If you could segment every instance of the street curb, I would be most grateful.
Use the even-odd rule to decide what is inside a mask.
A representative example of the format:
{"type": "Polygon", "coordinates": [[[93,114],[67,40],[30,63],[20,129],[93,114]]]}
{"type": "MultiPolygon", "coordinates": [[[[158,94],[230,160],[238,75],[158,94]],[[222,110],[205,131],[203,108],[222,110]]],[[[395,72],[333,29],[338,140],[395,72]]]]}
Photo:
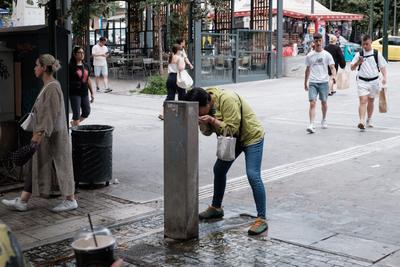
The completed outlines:
{"type": "MultiPolygon", "coordinates": [[[[25,252],[35,248],[43,246],[61,242],[72,238],[76,232],[75,231],[73,232],[56,236],[27,244],[23,246],[22,247],[23,252],[25,252]]],[[[152,211],[141,214],[137,216],[121,220],[119,222],[108,224],[102,225],[110,229],[114,228],[133,223],[151,217],[159,215],[163,213],[157,210],[153,211],[152,211]]]]}

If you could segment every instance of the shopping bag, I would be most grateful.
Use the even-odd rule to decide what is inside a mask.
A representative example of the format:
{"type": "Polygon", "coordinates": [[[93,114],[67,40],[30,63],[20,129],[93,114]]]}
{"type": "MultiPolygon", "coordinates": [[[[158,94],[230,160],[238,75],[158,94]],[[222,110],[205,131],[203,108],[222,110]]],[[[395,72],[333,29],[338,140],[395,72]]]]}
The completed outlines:
{"type": "Polygon", "coordinates": [[[30,112],[20,120],[20,126],[24,131],[29,132],[33,132],[35,117],[33,116],[35,116],[33,112],[30,112]]]}
{"type": "Polygon", "coordinates": [[[35,142],[31,142],[30,144],[26,145],[11,153],[10,152],[9,158],[14,164],[18,166],[22,166],[26,164],[33,156],[39,148],[39,144],[35,142]]]}
{"type": "Polygon", "coordinates": [[[387,111],[387,87],[386,89],[385,87],[381,89],[379,96],[379,112],[382,113],[386,113],[387,111]]]}
{"type": "Polygon", "coordinates": [[[193,80],[189,74],[186,70],[183,70],[179,72],[177,76],[177,83],[178,87],[185,89],[187,89],[191,88],[193,84],[193,80]]]}
{"type": "Polygon", "coordinates": [[[350,86],[350,72],[346,70],[342,70],[344,71],[339,71],[337,75],[336,81],[337,85],[337,89],[340,90],[348,89],[350,86]]]}
{"type": "Polygon", "coordinates": [[[217,158],[224,161],[231,161],[235,160],[235,158],[236,138],[234,138],[231,132],[230,136],[227,136],[227,128],[225,128],[223,135],[217,137],[217,158]]]}

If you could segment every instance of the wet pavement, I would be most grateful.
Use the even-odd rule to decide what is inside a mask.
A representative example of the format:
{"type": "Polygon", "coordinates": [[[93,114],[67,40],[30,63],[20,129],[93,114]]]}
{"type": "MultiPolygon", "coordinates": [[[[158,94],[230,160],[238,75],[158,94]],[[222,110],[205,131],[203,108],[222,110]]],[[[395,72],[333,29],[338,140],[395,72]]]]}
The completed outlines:
{"type": "MultiPolygon", "coordinates": [[[[373,266],[372,262],[315,248],[311,246],[304,246],[271,238],[264,234],[257,237],[249,237],[246,232],[253,218],[245,217],[230,217],[223,220],[200,224],[200,239],[185,241],[176,241],[163,238],[163,215],[156,215],[135,222],[113,228],[112,231],[118,242],[116,257],[123,258],[127,266],[277,266],[281,267],[296,266],[322,267],[327,266],[335,267],[342,266],[373,266]]],[[[70,247],[71,239],[65,241],[29,250],[25,254],[30,261],[36,266],[75,266],[73,258],[73,252],[70,247]]]]}

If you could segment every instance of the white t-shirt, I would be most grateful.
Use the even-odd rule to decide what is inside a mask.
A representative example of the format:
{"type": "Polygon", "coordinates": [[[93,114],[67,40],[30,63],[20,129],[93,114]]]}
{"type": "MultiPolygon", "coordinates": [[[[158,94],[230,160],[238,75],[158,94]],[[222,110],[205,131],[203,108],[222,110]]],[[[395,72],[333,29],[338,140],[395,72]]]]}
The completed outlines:
{"type": "MultiPolygon", "coordinates": [[[[364,61],[361,65],[360,69],[358,72],[358,76],[365,78],[374,78],[378,76],[379,76],[379,71],[378,71],[376,62],[373,55],[374,53],[372,48],[371,50],[367,52],[364,49],[364,61]]],[[[380,52],[378,52],[378,62],[379,68],[385,67],[387,64],[386,60],[384,58],[380,52]]],[[[353,65],[357,63],[359,59],[360,55],[360,53],[356,53],[351,63],[353,65]]],[[[358,71],[358,66],[357,69],[358,71]]]]}
{"type": "Polygon", "coordinates": [[[97,44],[95,45],[94,45],[92,49],[93,61],[93,65],[96,66],[107,66],[107,62],[106,57],[101,56],[97,56],[97,57],[94,55],[103,55],[108,53],[108,49],[105,45],[101,47],[101,46],[97,44]]]}
{"type": "Polygon", "coordinates": [[[328,52],[324,50],[320,52],[312,51],[307,55],[305,60],[306,66],[310,66],[310,80],[308,81],[315,83],[322,83],[329,82],[329,80],[328,67],[335,64],[332,55],[328,52]]]}

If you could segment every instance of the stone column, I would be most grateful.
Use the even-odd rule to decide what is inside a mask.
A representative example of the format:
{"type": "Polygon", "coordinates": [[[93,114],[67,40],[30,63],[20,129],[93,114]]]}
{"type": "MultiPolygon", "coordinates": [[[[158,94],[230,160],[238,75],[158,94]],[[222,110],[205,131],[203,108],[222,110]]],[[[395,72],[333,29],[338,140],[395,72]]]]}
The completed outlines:
{"type": "Polygon", "coordinates": [[[164,236],[169,238],[183,240],[197,238],[199,234],[198,203],[198,167],[199,163],[198,134],[198,103],[194,102],[168,101],[164,103],[164,236]]]}

